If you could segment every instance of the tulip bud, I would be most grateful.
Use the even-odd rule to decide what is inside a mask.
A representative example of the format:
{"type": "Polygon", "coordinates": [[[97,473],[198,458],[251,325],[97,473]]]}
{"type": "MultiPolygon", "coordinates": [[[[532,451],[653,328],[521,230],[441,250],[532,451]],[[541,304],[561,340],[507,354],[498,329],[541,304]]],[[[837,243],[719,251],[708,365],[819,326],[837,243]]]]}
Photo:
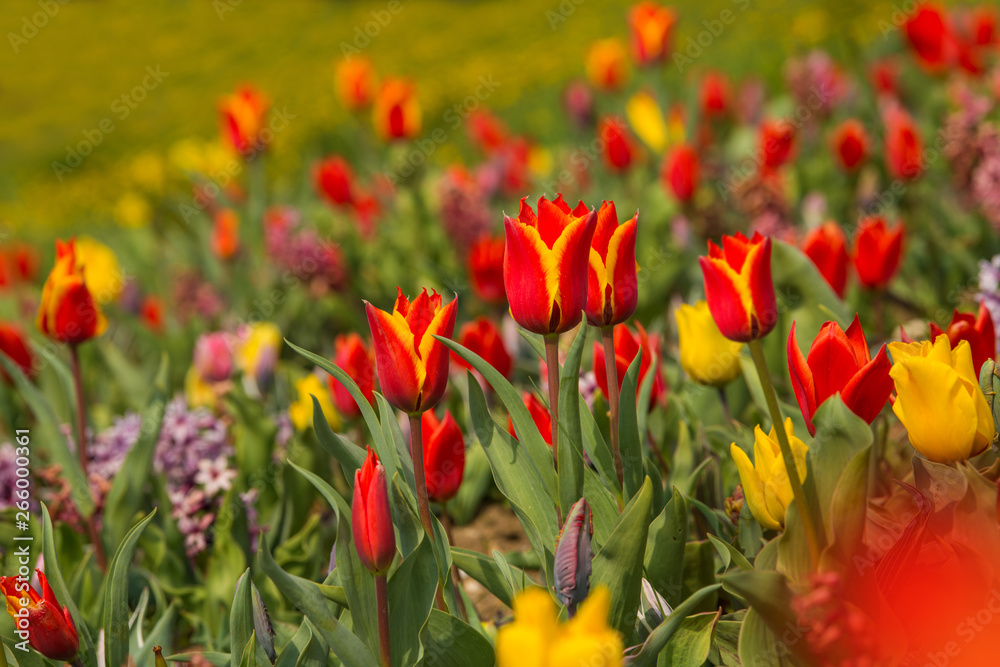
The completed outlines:
{"type": "MultiPolygon", "coordinates": [[[[793,493],[774,427],[766,435],[759,425],[755,427],[754,458],[753,465],[744,451],[735,443],[731,443],[731,454],[737,467],[745,496],[745,501],[754,517],[764,528],[778,530],[784,527],[787,508],[793,498],[793,493]]],[[[804,481],[807,472],[806,459],[808,448],[803,441],[795,436],[791,419],[787,418],[783,426],[786,432],[799,478],[804,481]]]]}
{"type": "MultiPolygon", "coordinates": [[[[24,333],[16,325],[0,321],[0,353],[6,356],[18,366],[27,377],[33,376],[34,356],[29,347],[24,333]]],[[[9,380],[6,371],[1,371],[0,375],[9,380]]]]}
{"type": "MultiPolygon", "coordinates": [[[[642,353],[636,390],[638,392],[647,374],[652,371],[654,375],[649,402],[649,408],[666,398],[667,388],[660,366],[660,343],[658,335],[649,336],[641,324],[636,323],[635,334],[624,324],[616,326],[613,333],[614,351],[620,390],[629,366],[641,349],[642,353]]],[[[593,355],[595,379],[605,397],[610,397],[605,358],[606,351],[601,344],[595,342],[593,355]]]]}
{"type": "Polygon", "coordinates": [[[794,149],[795,129],[791,123],[783,120],[767,120],[761,124],[759,132],[759,149],[761,157],[761,162],[766,170],[773,171],[785,164],[791,157],[794,149]]]}
{"type": "Polygon", "coordinates": [[[902,257],[905,228],[902,223],[897,223],[895,227],[889,228],[884,218],[880,216],[873,216],[861,220],[855,236],[852,254],[852,259],[860,281],[868,289],[884,289],[896,274],[902,257]]]}
{"type": "Polygon", "coordinates": [[[627,51],[619,39],[612,38],[595,41],[587,53],[586,62],[586,72],[589,80],[594,87],[605,90],[617,90],[622,87],[628,75],[627,51]]]}
{"type": "Polygon", "coordinates": [[[913,118],[901,108],[893,107],[885,115],[885,148],[886,164],[889,174],[893,179],[907,181],[915,179],[923,172],[923,146],[919,131],[913,118]]]}
{"type": "Polygon", "coordinates": [[[622,172],[628,169],[633,162],[636,151],[631,137],[623,121],[612,117],[607,117],[599,121],[597,132],[599,141],[603,142],[604,146],[603,157],[606,168],[612,172],[622,172]]]}
{"type": "Polygon", "coordinates": [[[239,234],[240,220],[235,210],[224,208],[216,212],[213,219],[213,230],[211,240],[211,248],[214,255],[222,260],[228,260],[233,258],[239,249],[239,234]]]}
{"type": "Polygon", "coordinates": [[[279,357],[282,343],[282,338],[280,330],[273,322],[260,322],[250,326],[236,352],[235,357],[236,364],[243,374],[245,379],[251,381],[258,393],[270,386],[274,376],[274,370],[279,357]]]}
{"type": "Polygon", "coordinates": [[[412,82],[399,79],[386,79],[375,98],[373,106],[373,124],[378,135],[384,140],[412,139],[419,135],[421,128],[421,109],[417,99],[415,86],[412,82]]]}
{"type": "Polygon", "coordinates": [[[633,54],[636,63],[642,66],[652,65],[664,61],[670,50],[672,33],[677,21],[676,15],[670,8],[647,1],[643,1],[632,7],[628,14],[633,54]]]}
{"type": "MultiPolygon", "coordinates": [[[[502,337],[498,328],[492,321],[485,317],[480,317],[472,322],[466,324],[461,328],[458,343],[479,355],[505,377],[509,377],[513,367],[513,362],[504,345],[502,337]]],[[[461,368],[471,368],[471,365],[454,352],[451,359],[461,368]]]]}
{"type": "MultiPolygon", "coordinates": [[[[375,367],[372,349],[357,333],[337,336],[334,342],[335,352],[333,363],[347,373],[355,382],[363,395],[371,405],[375,405],[375,367]]],[[[361,416],[360,408],[346,388],[341,382],[331,375],[328,382],[338,411],[349,419],[361,416]]]]}
{"type": "Polygon", "coordinates": [[[201,335],[195,344],[193,365],[199,376],[204,380],[210,382],[221,382],[226,380],[231,376],[234,366],[233,351],[230,336],[227,332],[216,332],[201,335]]]}
{"type": "Polygon", "coordinates": [[[44,656],[54,661],[69,662],[75,658],[79,649],[79,639],[74,622],[67,608],[60,605],[45,576],[40,570],[36,571],[42,591],[41,596],[25,579],[18,577],[0,577],[0,587],[6,599],[8,612],[15,622],[15,631],[21,639],[26,637],[29,645],[44,656]]]}
{"type": "Polygon", "coordinates": [[[502,304],[506,302],[506,294],[503,271],[505,248],[505,240],[501,238],[482,237],[471,246],[468,255],[468,270],[472,289],[477,297],[490,304],[502,304]]]}
{"type": "Polygon", "coordinates": [[[57,260],[43,287],[36,324],[40,332],[59,342],[77,344],[103,334],[107,327],[107,322],[96,297],[88,287],[84,269],[77,261],[74,240],[68,242],[56,241],[57,260]]]}
{"type": "Polygon", "coordinates": [[[811,260],[837,295],[842,298],[846,287],[848,268],[850,261],[845,234],[837,223],[831,221],[823,224],[809,233],[803,242],[802,250],[811,260]]]}
{"type": "Polygon", "coordinates": [[[723,236],[721,248],[709,240],[709,256],[699,258],[705,281],[706,301],[719,329],[725,337],[738,342],[749,342],[766,336],[774,327],[778,318],[777,305],[771,271],[771,239],[756,233],[752,239],[748,239],[740,232],[733,236],[723,236]]]}
{"type": "Polygon", "coordinates": [[[429,499],[439,502],[447,501],[456,495],[462,482],[465,463],[465,446],[464,435],[450,413],[447,409],[443,419],[439,419],[431,409],[422,414],[422,435],[426,483],[429,499]]]}
{"type": "Polygon", "coordinates": [[[723,336],[713,318],[705,301],[700,301],[693,305],[682,304],[675,313],[677,321],[681,365],[689,377],[696,382],[704,385],[723,386],[742,374],[740,355],[744,344],[730,340],[723,336]]]}
{"type": "Polygon", "coordinates": [[[353,202],[353,189],[354,175],[350,165],[340,156],[334,155],[323,160],[315,167],[313,175],[316,190],[330,205],[347,205],[353,202]]]}
{"type": "Polygon", "coordinates": [[[374,574],[384,574],[391,565],[396,553],[395,537],[391,512],[389,503],[385,469],[378,460],[376,455],[369,446],[367,456],[362,466],[355,474],[352,507],[352,530],[356,550],[363,565],[374,574]]]}
{"type": "Polygon", "coordinates": [[[336,90],[338,98],[343,106],[351,110],[358,110],[366,108],[371,104],[374,95],[375,77],[374,69],[369,59],[357,56],[342,60],[338,65],[336,71],[336,90]]]}
{"type": "Polygon", "coordinates": [[[692,199],[697,189],[700,176],[700,162],[696,151],[690,146],[686,144],[680,144],[673,148],[666,156],[661,173],[661,179],[679,201],[687,202],[692,199]]]}
{"type": "Polygon", "coordinates": [[[233,149],[241,153],[247,153],[261,147],[260,136],[269,106],[269,101],[261,93],[250,86],[245,86],[225,98],[220,102],[220,129],[223,137],[233,149]]]}
{"type": "Polygon", "coordinates": [[[589,267],[589,286],[586,307],[586,316],[589,324],[599,327],[612,326],[626,321],[635,311],[638,301],[637,265],[635,258],[635,248],[638,212],[619,226],[617,213],[613,202],[603,201],[598,213],[597,223],[592,240],[589,267]]]}
{"type": "MultiPolygon", "coordinates": [[[[551,414],[546,406],[532,393],[523,392],[522,399],[528,411],[540,433],[544,441],[550,446],[552,445],[552,431],[551,414]]],[[[508,418],[508,433],[517,439],[512,419],[508,418]]]]}
{"type": "Polygon", "coordinates": [[[831,138],[831,148],[839,166],[845,171],[852,171],[862,164],[867,155],[869,140],[862,123],[856,119],[848,119],[837,126],[831,138]]]}

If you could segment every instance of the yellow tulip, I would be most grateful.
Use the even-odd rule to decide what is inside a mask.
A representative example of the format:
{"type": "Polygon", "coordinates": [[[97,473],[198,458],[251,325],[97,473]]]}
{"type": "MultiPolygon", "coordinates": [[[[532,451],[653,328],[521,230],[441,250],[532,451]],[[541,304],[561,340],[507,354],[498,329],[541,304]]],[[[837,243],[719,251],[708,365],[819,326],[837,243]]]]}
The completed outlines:
{"type": "Polygon", "coordinates": [[[85,236],[75,239],[75,259],[76,269],[83,271],[84,281],[88,289],[98,303],[105,304],[116,300],[124,288],[124,275],[120,267],[117,257],[111,248],[90,237],[85,236]]]}
{"type": "Polygon", "coordinates": [[[258,384],[265,384],[271,376],[281,349],[282,338],[280,330],[273,322],[260,322],[250,326],[245,338],[236,351],[235,358],[237,366],[245,376],[253,377],[258,384]]]}
{"type": "Polygon", "coordinates": [[[577,667],[584,664],[590,667],[622,667],[624,646],[620,634],[608,626],[607,619],[610,603],[610,593],[606,587],[598,585],[581,605],[573,619],[563,624],[559,623],[557,606],[548,591],[535,587],[527,588],[514,599],[514,621],[501,628],[496,639],[497,667],[577,667]]]}
{"type": "Polygon", "coordinates": [[[897,399],[893,406],[894,412],[906,428],[912,446],[928,459],[942,463],[967,459],[983,451],[992,442],[995,432],[991,411],[980,388],[972,361],[971,347],[967,341],[961,341],[953,350],[947,335],[942,334],[932,343],[928,341],[917,343],[890,343],[889,348],[894,363],[889,373],[895,384],[897,399]]]}
{"type": "Polygon", "coordinates": [[[339,417],[334,408],[329,391],[315,374],[310,374],[294,383],[298,397],[289,407],[289,416],[295,428],[300,431],[307,429],[313,424],[313,405],[312,396],[315,396],[332,430],[337,431],[340,427],[339,417]]]}
{"type": "Polygon", "coordinates": [[[703,300],[693,305],[683,304],[674,312],[677,320],[680,351],[680,363],[690,378],[699,384],[721,386],[733,380],[741,375],[740,353],[744,345],[730,340],[723,336],[709,310],[707,302],[703,300]]]}
{"type": "Polygon", "coordinates": [[[185,397],[188,405],[191,409],[202,407],[214,409],[218,402],[219,396],[215,387],[201,377],[193,365],[188,370],[185,376],[184,387],[185,397]]]}
{"type": "Polygon", "coordinates": [[[631,126],[640,139],[656,152],[660,154],[667,146],[667,128],[663,113],[654,97],[647,92],[641,91],[630,97],[626,107],[626,113],[631,126]]]}
{"type": "MultiPolygon", "coordinates": [[[[765,528],[779,530],[784,527],[786,510],[793,498],[793,494],[774,428],[766,435],[759,425],[755,428],[754,459],[753,465],[744,451],[733,442],[731,446],[731,453],[739,473],[746,502],[756,520],[765,528]]],[[[806,476],[806,457],[808,448],[803,441],[795,436],[791,418],[785,420],[784,426],[791,448],[800,480],[804,480],[806,476]]]]}

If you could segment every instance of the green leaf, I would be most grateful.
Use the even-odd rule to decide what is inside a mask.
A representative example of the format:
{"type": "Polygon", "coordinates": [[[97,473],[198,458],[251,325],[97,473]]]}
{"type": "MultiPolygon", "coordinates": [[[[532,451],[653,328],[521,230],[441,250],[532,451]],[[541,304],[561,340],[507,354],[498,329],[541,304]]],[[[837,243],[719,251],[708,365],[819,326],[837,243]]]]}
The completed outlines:
{"type": "MultiPolygon", "coordinates": [[[[785,576],[777,572],[759,570],[754,572],[738,571],[720,577],[725,590],[750,602],[751,610],[744,622],[744,628],[740,641],[740,654],[746,664],[772,665],[774,662],[747,662],[744,644],[744,635],[749,632],[746,626],[753,615],[759,615],[764,624],[772,631],[780,635],[790,627],[796,628],[796,618],[791,606],[792,593],[788,586],[785,576]]],[[[763,646],[773,649],[774,644],[758,645],[760,632],[756,631],[746,639],[750,644],[746,650],[756,652],[763,646]]],[[[799,641],[786,647],[808,663],[805,643],[799,641]]]]}
{"type": "Polygon", "coordinates": [[[237,583],[235,596],[230,612],[231,667],[239,667],[241,654],[236,647],[247,646],[254,633],[250,570],[248,567],[237,583]]]}
{"type": "Polygon", "coordinates": [[[620,497],[621,489],[618,483],[611,449],[604,437],[600,427],[586,403],[584,398],[581,396],[577,399],[580,404],[579,413],[581,418],[582,438],[583,446],[591,462],[596,468],[604,486],[613,490],[620,497]]]}
{"type": "Polygon", "coordinates": [[[799,667],[789,659],[788,644],[778,639],[756,611],[752,608],[746,615],[741,627],[739,638],[739,656],[743,667],[799,667]]]}
{"type": "Polygon", "coordinates": [[[318,665],[326,664],[328,651],[321,638],[313,633],[311,624],[308,619],[304,619],[295,634],[284,648],[278,658],[275,667],[296,667],[301,663],[306,666],[311,662],[318,665]]]}
{"type": "Polygon", "coordinates": [[[395,416],[395,411],[382,394],[376,393],[376,399],[380,410],[384,444],[378,451],[380,459],[386,467],[387,479],[393,479],[397,472],[401,475],[410,489],[415,489],[415,480],[412,460],[409,449],[409,445],[404,441],[401,430],[395,416]]]}
{"type": "Polygon", "coordinates": [[[154,509],[128,532],[111,561],[108,568],[104,601],[103,624],[105,635],[105,646],[106,666],[111,667],[120,667],[127,661],[129,646],[129,618],[128,595],[129,572],[134,551],[142,532],[158,511],[154,509]]]}
{"type": "Polygon", "coordinates": [[[706,535],[716,549],[722,559],[724,564],[723,571],[727,570],[731,564],[742,570],[754,570],[753,566],[741,552],[734,546],[728,542],[711,534],[706,535]]]}
{"type": "Polygon", "coordinates": [[[593,526],[594,530],[593,541],[596,549],[601,547],[607,540],[614,528],[619,516],[619,506],[615,498],[598,477],[596,473],[588,467],[585,471],[584,484],[584,495],[588,500],[594,519],[593,526]]]}
{"type": "MultiPolygon", "coordinates": [[[[277,565],[268,549],[267,540],[260,540],[258,559],[262,571],[270,578],[281,593],[301,612],[311,621],[326,642],[345,667],[370,667],[378,662],[362,641],[337,620],[329,603],[320,592],[316,583],[288,574],[277,565]]],[[[342,564],[338,559],[338,570],[342,564]]]]}
{"type": "MultiPolygon", "coordinates": [[[[452,546],[451,551],[453,563],[460,569],[478,582],[505,605],[511,608],[513,599],[511,587],[505,573],[501,571],[495,559],[473,551],[452,546]]],[[[513,577],[518,581],[524,581],[530,584],[535,584],[534,580],[527,576],[523,571],[508,564],[513,573],[513,577]]]]}
{"type": "Polygon", "coordinates": [[[721,610],[716,612],[698,614],[689,616],[683,620],[671,639],[665,646],[658,659],[658,667],[701,667],[708,658],[712,645],[716,625],[721,615],[721,610]]]}
{"type": "Polygon", "coordinates": [[[824,555],[828,554],[837,556],[842,564],[847,564],[853,556],[862,552],[868,504],[868,477],[872,448],[869,446],[856,454],[842,474],[834,492],[831,504],[832,540],[824,555]]]}
{"type": "Polygon", "coordinates": [[[504,556],[495,548],[492,552],[492,557],[512,594],[511,597],[514,598],[523,590],[522,580],[519,576],[515,575],[514,571],[508,563],[504,556]]]}
{"type": "Polygon", "coordinates": [[[671,500],[667,502],[660,514],[650,524],[645,548],[644,567],[646,578],[657,592],[662,595],[673,607],[682,601],[685,548],[688,534],[689,514],[685,496],[675,488],[671,500]]]}
{"type": "Polygon", "coordinates": [[[393,664],[397,667],[407,667],[418,663],[422,650],[419,634],[433,606],[438,579],[433,550],[426,536],[418,548],[402,561],[390,578],[388,584],[388,597],[390,621],[390,652],[393,664]]]}
{"type": "Polygon", "coordinates": [[[353,485],[354,474],[363,464],[366,454],[364,448],[352,443],[345,438],[333,432],[315,396],[312,396],[313,406],[313,427],[318,441],[325,451],[336,461],[340,464],[349,483],[353,485]]]}
{"type": "Polygon", "coordinates": [[[599,584],[607,585],[611,594],[611,608],[609,614],[609,624],[628,638],[632,636],[640,599],[643,558],[646,547],[652,497],[651,483],[647,479],[622,513],[611,535],[594,557],[591,579],[591,591],[599,584]]]}
{"type": "Polygon", "coordinates": [[[643,483],[644,475],[643,436],[638,432],[636,391],[642,354],[640,349],[629,366],[621,387],[619,410],[619,446],[623,469],[624,498],[629,501],[638,491],[643,483]]]}
{"type": "Polygon", "coordinates": [[[116,343],[108,338],[103,338],[96,341],[96,347],[100,352],[111,376],[116,380],[116,384],[120,389],[123,397],[136,409],[142,409],[149,401],[150,382],[146,372],[131,362],[116,343]]]}
{"type": "Polygon", "coordinates": [[[423,647],[423,659],[420,664],[423,667],[491,667],[495,664],[494,649],[485,636],[456,617],[433,608],[420,632],[420,641],[423,647]]]}
{"type": "Polygon", "coordinates": [[[720,620],[716,626],[714,642],[715,648],[718,650],[722,665],[726,667],[740,667],[739,652],[739,637],[742,626],[742,620],[738,621],[734,620],[720,620]]]}
{"type": "Polygon", "coordinates": [[[675,634],[681,627],[684,621],[707,600],[715,596],[721,585],[713,584],[697,591],[674,610],[648,637],[630,663],[630,667],[651,667],[656,664],[657,657],[675,634]]]}
{"type": "Polygon", "coordinates": [[[580,326],[566,357],[560,373],[559,402],[559,493],[560,505],[567,513],[570,507],[582,496],[584,487],[583,472],[584,466],[581,428],[579,379],[583,348],[586,338],[587,326],[580,326]]]}

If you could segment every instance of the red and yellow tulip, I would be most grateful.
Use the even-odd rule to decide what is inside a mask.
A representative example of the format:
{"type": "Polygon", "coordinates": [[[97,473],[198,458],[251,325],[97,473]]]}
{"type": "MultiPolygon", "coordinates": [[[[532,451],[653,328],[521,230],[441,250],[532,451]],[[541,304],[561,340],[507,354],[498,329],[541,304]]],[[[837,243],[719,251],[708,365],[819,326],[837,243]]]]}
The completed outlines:
{"type": "Polygon", "coordinates": [[[79,649],[79,637],[73,620],[67,608],[61,605],[48,583],[45,574],[36,570],[42,593],[38,593],[27,580],[17,577],[0,577],[0,589],[5,597],[7,610],[16,625],[14,632],[22,639],[26,639],[31,647],[50,660],[61,662],[71,662],[76,656],[79,649]]]}
{"type": "MultiPolygon", "coordinates": [[[[334,342],[335,354],[332,363],[342,369],[355,381],[364,397],[374,406],[375,368],[373,352],[357,333],[353,333],[337,336],[334,342]]],[[[341,382],[331,375],[328,381],[330,390],[338,411],[348,419],[360,416],[360,409],[354,399],[341,382]]]]}
{"type": "Polygon", "coordinates": [[[637,64],[645,66],[661,62],[665,60],[670,49],[672,32],[677,20],[675,13],[667,7],[651,2],[645,1],[637,4],[630,9],[628,16],[633,54],[637,64]]]}
{"type": "Polygon", "coordinates": [[[586,312],[588,323],[598,327],[611,326],[624,322],[634,313],[638,302],[637,266],[635,256],[638,212],[630,219],[619,225],[617,212],[613,202],[604,201],[598,211],[596,228],[593,236],[589,264],[589,282],[586,312]]]}
{"type": "Polygon", "coordinates": [[[95,297],[88,288],[85,278],[85,268],[79,265],[76,257],[74,240],[68,242],[56,241],[57,260],[43,287],[36,324],[40,332],[59,342],[77,344],[103,334],[107,327],[107,321],[95,297]]]}
{"type": "Polygon", "coordinates": [[[723,236],[721,247],[709,241],[709,257],[700,257],[699,262],[704,276],[706,297],[712,315],[724,336],[738,342],[747,342],[764,337],[772,330],[777,321],[777,305],[771,271],[771,239],[756,233],[752,239],[748,239],[740,232],[733,236],[723,236]]]}
{"type": "Polygon", "coordinates": [[[265,96],[251,86],[247,85],[240,88],[234,94],[224,97],[219,105],[221,130],[222,136],[233,149],[242,153],[259,148],[260,137],[270,103],[265,96]]]}
{"type": "Polygon", "coordinates": [[[384,140],[412,139],[420,134],[422,119],[421,108],[417,99],[415,85],[408,80],[396,79],[387,79],[382,85],[375,98],[373,106],[373,123],[377,134],[384,140]]]}
{"type": "MultiPolygon", "coordinates": [[[[513,367],[513,362],[505,347],[499,330],[491,319],[484,317],[479,317],[474,321],[464,324],[460,330],[458,342],[463,346],[479,355],[505,377],[509,377],[513,367]]],[[[457,354],[452,353],[452,359],[460,368],[472,368],[469,364],[457,354]]]]}
{"type": "Polygon", "coordinates": [[[352,111],[364,109],[371,105],[374,96],[375,82],[375,74],[373,66],[367,58],[357,56],[341,60],[336,70],[336,90],[337,96],[343,106],[352,111]]]}

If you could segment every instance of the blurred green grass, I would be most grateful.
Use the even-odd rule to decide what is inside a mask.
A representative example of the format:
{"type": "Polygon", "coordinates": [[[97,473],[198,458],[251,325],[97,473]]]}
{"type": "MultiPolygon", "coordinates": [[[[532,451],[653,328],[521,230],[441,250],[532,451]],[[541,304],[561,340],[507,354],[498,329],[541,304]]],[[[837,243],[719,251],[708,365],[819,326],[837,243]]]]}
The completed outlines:
{"type": "MultiPolygon", "coordinates": [[[[141,3],[122,0],[5,0],[0,9],[5,44],[0,45],[0,159],[0,222],[22,230],[103,223],[123,187],[122,162],[145,150],[163,152],[176,141],[189,137],[211,138],[216,132],[216,100],[242,82],[252,82],[266,92],[276,106],[296,116],[276,144],[277,157],[290,169],[301,167],[302,153],[322,135],[337,132],[344,118],[331,90],[335,63],[377,14],[392,19],[361,50],[383,72],[415,77],[427,117],[433,121],[448,105],[474,91],[480,77],[490,75],[501,84],[488,103],[498,109],[515,107],[523,129],[543,138],[548,125],[561,122],[553,103],[558,85],[582,73],[582,55],[592,40],[610,35],[626,36],[625,13],[632,2],[499,0],[476,2],[401,0],[399,13],[391,14],[388,2],[181,0],[141,3]],[[115,127],[84,161],[60,182],[51,165],[108,117],[115,127]],[[158,67],[168,76],[124,117],[118,98],[143,82],[147,66],[158,67]],[[45,6],[59,8],[27,42],[11,46],[11,33],[21,34],[26,20],[41,16],[45,6]]],[[[786,56],[820,46],[830,49],[841,62],[853,60],[861,47],[879,39],[902,2],[851,0],[685,0],[675,4],[681,18],[676,44],[682,49],[728,8],[735,16],[682,74],[669,63],[662,76],[681,81],[695,71],[715,66],[737,75],[760,74],[775,87],[786,56]]]]}

